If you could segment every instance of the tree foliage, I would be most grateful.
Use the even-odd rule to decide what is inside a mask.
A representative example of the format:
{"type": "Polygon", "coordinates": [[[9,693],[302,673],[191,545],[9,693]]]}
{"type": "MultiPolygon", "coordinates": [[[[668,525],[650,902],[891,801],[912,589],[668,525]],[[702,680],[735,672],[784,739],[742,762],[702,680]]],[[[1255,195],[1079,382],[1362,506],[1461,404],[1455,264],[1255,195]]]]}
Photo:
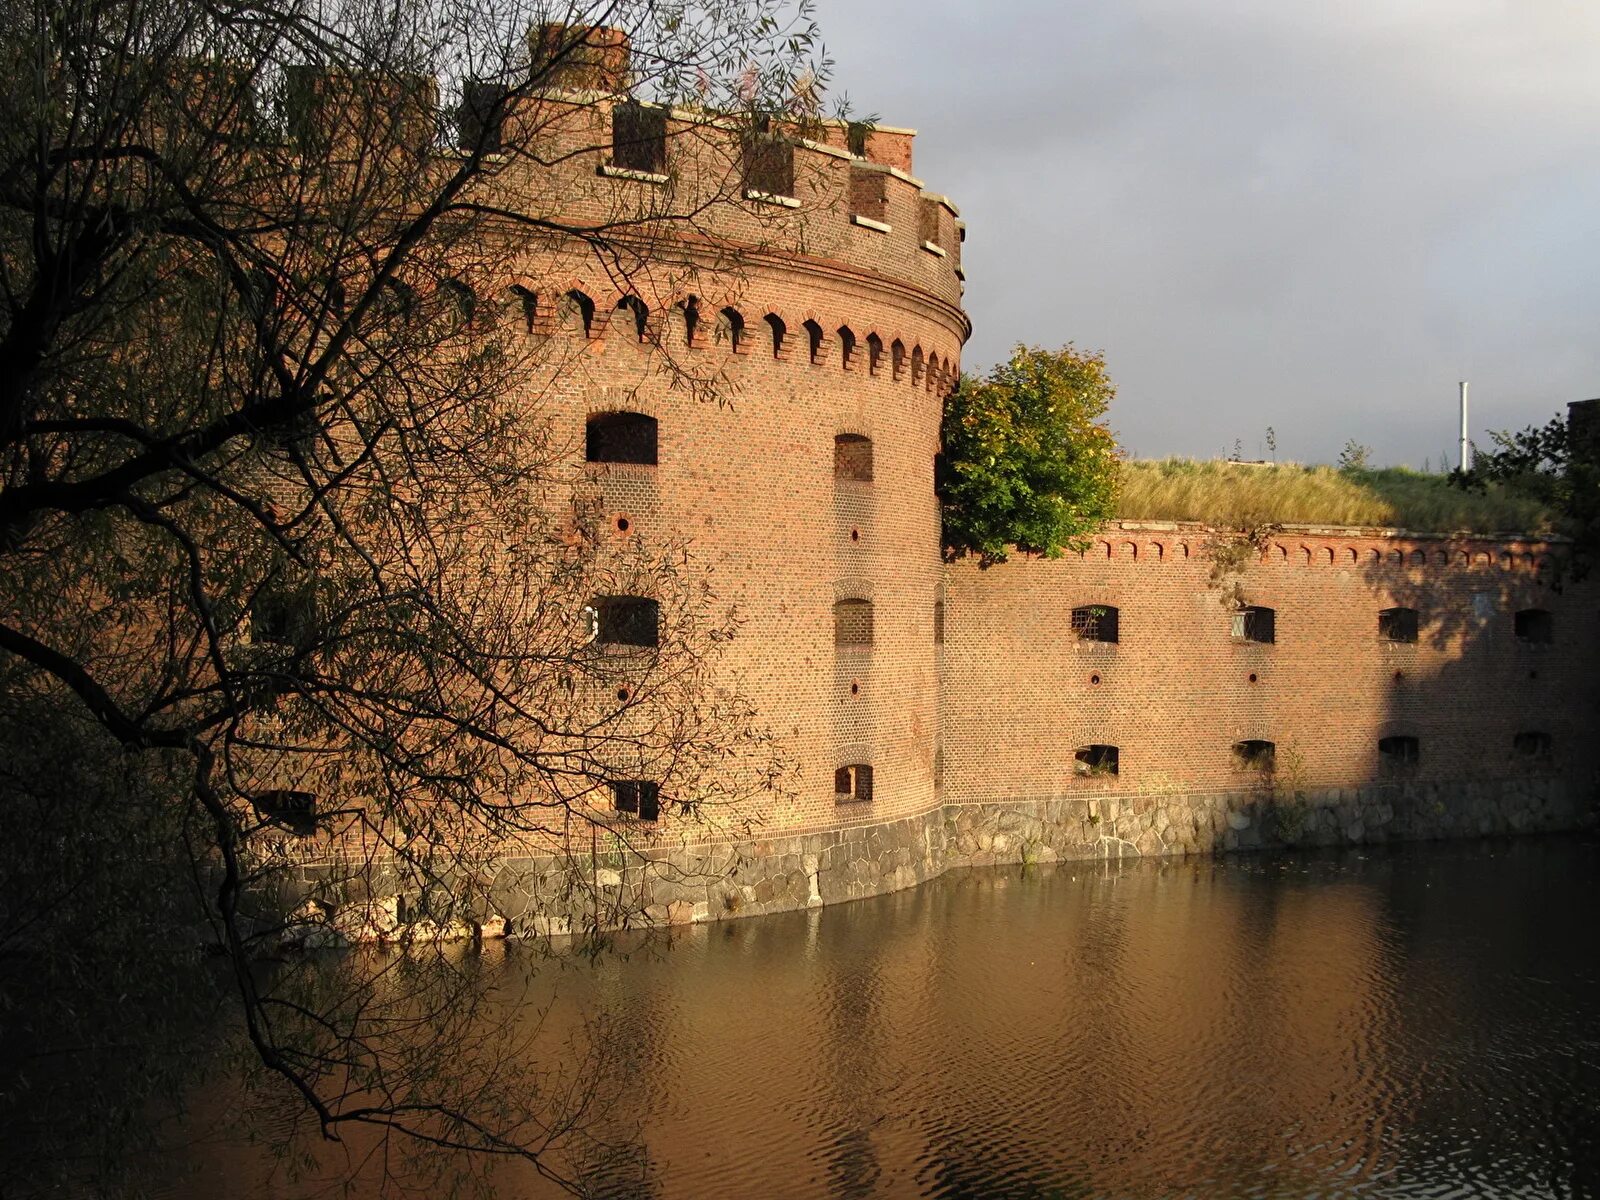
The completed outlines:
{"type": "Polygon", "coordinates": [[[1018,345],[1009,361],[996,366],[985,379],[963,377],[945,404],[942,428],[943,455],[938,485],[943,511],[945,545],[949,555],[977,554],[985,565],[1005,560],[1011,547],[1056,558],[1067,548],[1080,548],[1092,532],[1113,516],[1119,455],[1112,432],[1101,422],[1115,393],[1102,355],[1081,352],[1070,344],[1056,352],[1018,345]]]}
{"type": "Polygon", "coordinates": [[[1575,440],[1571,423],[1557,416],[1543,426],[1531,425],[1519,431],[1492,431],[1493,450],[1479,450],[1475,445],[1472,467],[1469,471],[1454,470],[1449,477],[1452,485],[1480,493],[1492,484],[1514,495],[1526,496],[1558,513],[1561,532],[1573,539],[1575,552],[1569,566],[1580,575],[1592,570],[1596,555],[1600,553],[1600,459],[1591,451],[1587,454],[1575,440]]]}
{"type": "MultiPolygon", "coordinates": [[[[736,270],[704,228],[719,205],[739,204],[736,138],[722,173],[624,194],[594,176],[611,136],[594,91],[563,86],[608,51],[603,25],[630,35],[634,89],[704,121],[680,136],[712,148],[741,113],[763,123],[827,76],[809,14],[776,0],[713,0],[707,4],[269,0],[219,7],[196,0],[33,0],[7,8],[0,144],[0,821],[0,905],[0,1111],[8,1185],[47,1167],[87,1180],[83,1151],[136,1122],[149,1092],[198,1060],[167,1014],[220,995],[257,1064],[260,1090],[300,1107],[328,1140],[354,1130],[422,1148],[539,1157],[563,1122],[537,1118],[544,1098],[482,1027],[450,958],[402,973],[355,958],[261,970],[286,933],[280,897],[310,881],[319,918],[349,932],[385,893],[401,897],[410,930],[470,928],[491,916],[498,852],[627,840],[609,826],[608,779],[652,778],[685,820],[715,820],[721,803],[771,785],[778,767],[745,702],[712,686],[715,649],[737,623],[678,544],[599,546],[575,449],[554,430],[540,394],[575,369],[581,347],[534,337],[527,298],[505,309],[504,289],[534,254],[600,264],[621,292],[638,271],[736,270]],[[592,597],[648,595],[660,605],[660,646],[614,656],[587,645],[592,597]],[[103,1055],[117,1053],[130,1090],[119,1096],[96,1086],[103,1055]]],[[[643,351],[674,380],[710,397],[720,383],[651,346],[643,351]]],[[[566,878],[601,921],[593,864],[572,860],[566,878]]]]}

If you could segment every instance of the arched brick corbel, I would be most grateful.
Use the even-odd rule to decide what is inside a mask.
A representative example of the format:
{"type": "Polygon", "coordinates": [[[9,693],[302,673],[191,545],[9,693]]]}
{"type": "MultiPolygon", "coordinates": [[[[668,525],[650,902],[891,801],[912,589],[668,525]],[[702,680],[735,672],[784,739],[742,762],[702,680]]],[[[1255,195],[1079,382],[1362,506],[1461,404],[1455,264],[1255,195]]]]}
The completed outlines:
{"type": "Polygon", "coordinates": [[[791,360],[796,336],[804,331],[792,326],[776,309],[770,309],[762,315],[758,329],[758,337],[762,338],[764,349],[775,361],[786,362],[791,360]]]}
{"type": "Polygon", "coordinates": [[[702,321],[707,324],[708,345],[717,345],[725,352],[741,356],[749,354],[752,336],[759,336],[758,332],[751,329],[749,320],[738,303],[731,299],[726,299],[712,305],[702,302],[702,321]]]}
{"type": "Polygon", "coordinates": [[[810,365],[817,367],[831,366],[835,338],[830,332],[828,322],[817,316],[814,310],[807,310],[800,326],[800,332],[804,340],[803,351],[810,365]]]}
{"type": "Polygon", "coordinates": [[[846,324],[841,324],[835,332],[838,340],[841,370],[851,373],[858,371],[864,344],[855,334],[853,328],[846,324]]]}
{"type": "Polygon", "coordinates": [[[707,313],[698,296],[693,294],[681,294],[661,309],[663,325],[661,333],[669,350],[684,349],[697,352],[705,350],[712,343],[714,330],[707,327],[707,313]]]}
{"type": "MultiPolygon", "coordinates": [[[[588,304],[589,317],[587,331],[588,349],[597,353],[601,346],[600,339],[603,335],[603,323],[606,315],[581,281],[575,279],[551,292],[550,312],[552,333],[561,331],[566,314],[582,307],[574,293],[588,304]]],[[[574,331],[580,337],[584,337],[582,313],[578,311],[574,331]]]]}

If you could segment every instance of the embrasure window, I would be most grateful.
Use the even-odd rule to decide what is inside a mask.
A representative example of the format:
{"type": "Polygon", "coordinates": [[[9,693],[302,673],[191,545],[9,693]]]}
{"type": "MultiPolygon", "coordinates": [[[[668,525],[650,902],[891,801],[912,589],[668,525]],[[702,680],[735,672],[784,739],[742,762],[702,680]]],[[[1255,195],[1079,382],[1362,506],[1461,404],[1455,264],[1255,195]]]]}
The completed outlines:
{"type": "Polygon", "coordinates": [[[873,478],[873,446],[870,439],[862,435],[845,433],[836,435],[835,440],[834,471],[835,478],[869,483],[873,478]]]}
{"type": "Polygon", "coordinates": [[[1073,608],[1071,616],[1072,630],[1080,641],[1115,643],[1119,641],[1119,611],[1116,607],[1104,605],[1090,605],[1073,608]]]}
{"type": "Polygon", "coordinates": [[[590,415],[586,428],[586,460],[592,462],[607,462],[655,465],[657,461],[658,422],[654,417],[632,412],[609,412],[590,415]]]}
{"type": "Polygon", "coordinates": [[[1420,761],[1420,742],[1415,736],[1392,736],[1380,739],[1378,744],[1380,767],[1383,772],[1390,775],[1407,773],[1415,769],[1420,761]]]}
{"type": "Polygon", "coordinates": [[[635,596],[602,596],[592,602],[598,628],[595,640],[602,644],[654,647],[659,644],[659,606],[656,600],[635,596]]]}
{"type": "Polygon", "coordinates": [[[836,646],[861,648],[870,647],[873,641],[873,607],[871,601],[859,599],[846,599],[835,602],[834,609],[836,646]]]}
{"type": "Polygon", "coordinates": [[[636,816],[643,821],[656,821],[659,816],[659,784],[653,781],[637,780],[611,781],[614,808],[616,812],[636,816]]]}
{"type": "Polygon", "coordinates": [[[1550,733],[1533,731],[1515,733],[1513,740],[1513,750],[1518,757],[1531,758],[1548,758],[1552,751],[1552,739],[1550,733]]]}
{"type": "Polygon", "coordinates": [[[837,803],[860,802],[870,802],[873,797],[873,767],[867,764],[851,764],[836,768],[834,786],[835,798],[837,803]]]}
{"type": "Polygon", "coordinates": [[[308,592],[291,589],[270,581],[257,594],[250,608],[250,639],[253,644],[278,644],[303,649],[314,643],[317,633],[317,610],[315,600],[308,592]]]}
{"type": "Polygon", "coordinates": [[[1233,612],[1232,623],[1232,635],[1234,640],[1270,644],[1275,643],[1275,609],[1258,606],[1244,606],[1233,612]]]}
{"type": "Polygon", "coordinates": [[[664,174],[666,166],[666,109],[630,101],[617,104],[612,108],[612,164],[617,167],[652,174],[664,174]]]}
{"type": "Polygon", "coordinates": [[[316,832],[317,825],[316,810],[316,794],[307,791],[282,789],[274,789],[259,793],[252,797],[252,802],[260,816],[286,827],[299,836],[307,836],[316,832]]]}
{"type": "Polygon", "coordinates": [[[1236,767],[1242,770],[1258,771],[1265,773],[1273,771],[1275,767],[1275,744],[1268,740],[1248,739],[1234,744],[1232,751],[1236,767]]]}
{"type": "Polygon", "coordinates": [[[1418,639],[1418,612],[1414,609],[1403,607],[1396,607],[1379,611],[1378,626],[1380,639],[1394,643],[1416,643],[1418,639]]]}
{"type": "Polygon", "coordinates": [[[1074,772],[1079,777],[1112,776],[1119,774],[1119,751],[1116,746],[1095,744],[1078,748],[1075,754],[1074,772]]]}
{"type": "Polygon", "coordinates": [[[1525,642],[1537,644],[1547,644],[1553,642],[1553,614],[1546,610],[1538,609],[1520,610],[1514,614],[1514,632],[1517,639],[1525,642]]]}

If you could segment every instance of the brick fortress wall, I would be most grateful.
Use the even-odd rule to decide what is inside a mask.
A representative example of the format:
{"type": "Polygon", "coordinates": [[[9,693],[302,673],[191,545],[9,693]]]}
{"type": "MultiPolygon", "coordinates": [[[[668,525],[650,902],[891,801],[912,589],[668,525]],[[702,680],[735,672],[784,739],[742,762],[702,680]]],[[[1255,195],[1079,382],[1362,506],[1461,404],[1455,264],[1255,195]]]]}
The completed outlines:
{"type": "Polygon", "coordinates": [[[1597,696],[1593,589],[1552,583],[1550,546],[1530,542],[1462,540],[1361,531],[1283,530],[1248,551],[1239,571],[1218,577],[1207,530],[1122,522],[1080,554],[1056,560],[1021,559],[984,570],[964,561],[952,567],[947,588],[943,754],[946,800],[967,803],[1063,795],[1233,789],[1258,782],[1259,771],[1232,751],[1247,740],[1274,744],[1280,785],[1294,772],[1309,786],[1357,786],[1393,779],[1466,780],[1592,769],[1591,735],[1597,696]],[[1238,599],[1274,611],[1271,642],[1245,637],[1230,609],[1238,599]],[[1070,615],[1078,608],[1116,610],[1115,642],[1079,635],[1070,615]],[[1074,752],[1088,744],[1119,747],[1117,772],[1075,770],[1074,752]],[[1378,743],[1389,736],[1418,739],[1415,763],[1383,762],[1378,743]],[[1395,608],[1415,612],[1415,628],[1380,628],[1380,613],[1395,608]],[[1549,735],[1544,742],[1513,743],[1519,732],[1549,735]]]}
{"type": "MultiPolygon", "coordinates": [[[[664,809],[655,823],[607,812],[643,852],[592,864],[598,891],[654,922],[705,920],[827,903],[915,885],[949,866],[1570,827],[1582,818],[1592,790],[1597,651],[1592,588],[1552,588],[1546,546],[1514,541],[1436,539],[1372,531],[1282,531],[1215,579],[1214,537],[1202,529],[1122,523],[1083,554],[1052,561],[1024,558],[990,569],[941,562],[932,473],[943,393],[954,382],[969,322],[960,307],[962,230],[954,206],[914,178],[911,132],[879,128],[852,154],[842,125],[793,145],[793,175],[782,194],[738,186],[685,236],[646,246],[621,280],[614,260],[573,241],[528,241],[496,288],[534,351],[528,396],[571,452],[583,533],[615,551],[681,542],[743,621],[717,669],[749,697],[796,769],[787,797],[754,801],[728,824],[752,823],[754,837],[719,836],[664,809]],[[585,462],[585,423],[618,412],[655,419],[656,462],[585,462]],[[1238,636],[1224,593],[1274,612],[1271,644],[1238,636]],[[835,793],[839,767],[871,765],[871,799],[835,793]],[[1380,610],[1415,610],[1415,641],[1380,637],[1380,610]],[[1116,641],[1087,639],[1073,609],[1116,614],[1116,641]],[[870,602],[870,640],[857,608],[841,645],[837,603],[870,602]],[[1549,613],[1544,635],[1517,637],[1516,612],[1549,613]],[[1243,742],[1271,743],[1276,771],[1234,753],[1243,742]],[[1415,739],[1401,759],[1379,755],[1381,739],[1415,739]],[[1116,747],[1115,774],[1099,750],[1080,762],[1082,747],[1116,747]],[[871,444],[870,480],[859,467],[860,438],[871,444]]],[[[550,166],[507,163],[495,187],[557,189],[574,220],[613,221],[726,193],[738,154],[701,115],[664,114],[660,170],[621,165],[602,148],[621,94],[591,71],[537,100],[550,166]]],[[[504,862],[491,890],[498,915],[521,933],[560,933],[575,916],[558,862],[519,857],[504,862]]]]}
{"type": "MultiPolygon", "coordinates": [[[[501,285],[505,308],[523,325],[536,368],[527,390],[558,442],[571,446],[586,528],[606,552],[686,541],[694,564],[743,624],[720,650],[719,675],[753,702],[795,771],[783,796],[755,797],[716,822],[793,830],[881,823],[935,809],[933,752],[938,711],[933,615],[941,578],[933,473],[943,392],[953,383],[969,325],[960,307],[962,229],[954,205],[912,176],[912,131],[877,127],[852,155],[845,125],[824,123],[792,143],[792,181],[781,194],[740,186],[737,135],[708,124],[704,114],[662,113],[659,171],[621,166],[604,147],[623,93],[591,90],[601,80],[586,75],[537,98],[549,167],[507,166],[494,186],[555,188],[572,220],[615,221],[658,211],[699,211],[693,227],[650,244],[621,279],[616,258],[571,241],[529,244],[501,285]],[[655,463],[585,462],[585,422],[603,414],[639,414],[656,422],[655,463]],[[837,601],[870,603],[870,639],[838,644],[835,605],[837,601]],[[871,798],[841,803],[834,792],[838,768],[871,766],[871,798]],[[710,248],[712,242],[735,248],[731,258],[710,248]]],[[[672,846],[704,833],[665,803],[657,822],[626,822],[630,844],[672,846]]]]}

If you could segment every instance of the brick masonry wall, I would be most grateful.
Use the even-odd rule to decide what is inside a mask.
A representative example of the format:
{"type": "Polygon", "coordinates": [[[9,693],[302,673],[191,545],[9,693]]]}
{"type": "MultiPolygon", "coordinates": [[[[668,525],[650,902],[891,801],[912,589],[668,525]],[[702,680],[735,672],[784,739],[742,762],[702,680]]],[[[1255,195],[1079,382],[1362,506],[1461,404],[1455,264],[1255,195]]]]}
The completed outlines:
{"type": "MultiPolygon", "coordinates": [[[[710,839],[694,835],[638,853],[621,849],[558,858],[506,858],[493,869],[481,928],[524,938],[564,936],[578,929],[713,921],[841,902],[914,886],[953,867],[1066,862],[1568,830],[1593,823],[1596,811],[1594,586],[1554,583],[1549,545],[1346,531],[1281,531],[1235,575],[1215,580],[1207,530],[1122,522],[1080,557],[1019,560],[983,571],[969,561],[917,572],[887,668],[915,676],[886,690],[893,711],[873,711],[874,747],[887,789],[864,811],[833,806],[828,779],[844,724],[824,703],[845,673],[815,670],[830,652],[828,587],[758,603],[780,650],[747,638],[743,669],[790,731],[795,752],[812,755],[810,803],[766,816],[756,836],[710,839]],[[1236,585],[1246,600],[1278,610],[1274,644],[1239,644],[1219,595],[1236,585]],[[1119,641],[1087,645],[1074,634],[1070,610],[1081,605],[1116,606],[1119,641]],[[1400,604],[1420,611],[1418,642],[1396,645],[1378,637],[1377,611],[1400,604]],[[1398,733],[1419,739],[1421,760],[1396,776],[1379,768],[1376,739],[1398,733]],[[1230,748],[1245,737],[1276,742],[1280,763],[1274,775],[1239,769],[1230,748]],[[1078,775],[1072,751],[1086,743],[1116,744],[1122,752],[1117,775],[1078,775]],[[910,611],[932,587],[943,587],[945,642],[930,648],[931,629],[910,611]],[[1514,613],[1535,607],[1552,614],[1552,642],[1518,640],[1514,613]],[[1512,751],[1517,732],[1548,732],[1552,752],[1530,759],[1512,751]],[[939,719],[926,717],[930,664],[940,671],[939,719]],[[933,762],[942,749],[943,789],[933,788],[933,762]]],[[[339,938],[399,937],[394,903],[323,895],[339,938]]],[[[751,552],[751,570],[773,571],[766,554],[751,552]]],[[[309,868],[304,894],[316,892],[317,868],[309,868]]]]}
{"type": "Polygon", "coordinates": [[[1596,701],[1595,599],[1592,586],[1552,587],[1549,546],[1387,535],[1379,531],[1282,531],[1236,574],[1215,581],[1207,531],[1126,523],[1100,537],[1085,553],[1056,560],[1020,559],[982,571],[969,561],[953,565],[947,582],[943,704],[945,802],[987,803],[1086,796],[1262,789],[1270,782],[1237,761],[1231,748],[1247,738],[1275,743],[1278,785],[1357,788],[1386,781],[1377,742],[1392,735],[1417,738],[1421,757],[1406,777],[1421,781],[1587,775],[1596,765],[1591,742],[1596,701]],[[1229,597],[1276,610],[1276,641],[1268,646],[1233,637],[1229,597]],[[1071,610],[1088,604],[1117,608],[1120,639],[1114,644],[1083,641],[1071,629],[1071,610]],[[1419,611],[1418,641],[1390,643],[1379,635],[1378,612],[1398,605],[1419,611]],[[1092,743],[1119,747],[1119,773],[1082,775],[1075,770],[1074,750],[1092,743]],[[1514,613],[1539,608],[1552,613],[1555,640],[1543,645],[1515,637],[1514,613]],[[1531,731],[1550,735],[1550,755],[1519,756],[1513,736],[1531,731]]]}
{"type": "MultiPolygon", "coordinates": [[[[866,291],[822,265],[804,263],[751,275],[740,282],[739,307],[746,323],[736,351],[707,313],[693,346],[684,344],[682,327],[656,331],[673,365],[619,314],[600,336],[586,339],[572,322],[529,334],[542,375],[532,390],[595,508],[593,527],[618,552],[630,541],[652,548],[687,541],[691,563],[742,621],[736,637],[721,648],[720,677],[752,700],[796,771],[785,795],[767,795],[716,818],[726,824],[796,829],[878,823],[934,807],[933,759],[938,711],[932,617],[942,573],[932,472],[943,395],[966,333],[958,312],[888,289],[866,291]],[[642,412],[658,421],[658,464],[583,464],[583,430],[589,414],[615,410],[642,412]],[[871,647],[836,647],[833,605],[840,598],[872,602],[871,647]],[[842,434],[870,438],[872,481],[835,478],[835,437],[842,434]],[[873,799],[841,806],[834,796],[834,770],[852,762],[874,766],[873,799]],[[681,370],[716,380],[716,400],[682,386],[681,370]],[[876,370],[871,370],[867,334],[892,330],[876,370]],[[813,360],[804,320],[814,318],[826,334],[813,360]],[[779,313],[787,330],[776,355],[766,313],[779,313]],[[840,326],[858,331],[848,365],[840,326]],[[892,347],[897,337],[906,351],[896,372],[892,347]]],[[[653,835],[659,844],[677,841],[695,828],[666,810],[653,835]]]]}
{"type": "Polygon", "coordinates": [[[676,545],[743,623],[718,660],[718,679],[748,696],[795,770],[784,792],[753,796],[708,829],[664,807],[659,823],[626,822],[636,849],[500,862],[483,916],[486,927],[539,936],[586,923],[706,921],[856,898],[913,885],[953,865],[1055,861],[1572,827],[1586,817],[1593,794],[1597,659],[1595,588],[1553,586],[1547,546],[1514,541],[1413,537],[1388,531],[1284,530],[1216,578],[1215,535],[1198,528],[1121,522],[1079,556],[943,565],[932,477],[943,393],[954,380],[969,325],[961,309],[960,226],[955,208],[912,177],[910,132],[879,130],[863,164],[829,144],[796,148],[794,208],[728,192],[736,146],[712,127],[669,121],[668,180],[616,175],[603,156],[611,98],[553,94],[534,106],[554,149],[581,147],[536,179],[521,161],[507,164],[495,187],[553,189],[576,220],[628,220],[717,198],[682,235],[627,248],[631,270],[575,244],[532,244],[491,287],[526,329],[527,399],[565,456],[602,556],[676,545]],[[584,464],[585,419],[609,411],[640,412],[658,419],[657,464],[584,464]],[[1276,611],[1273,645],[1236,640],[1229,606],[1234,596],[1276,611]],[[872,601],[871,647],[835,645],[834,603],[872,601]],[[834,438],[842,433],[872,440],[872,481],[835,478],[834,438]],[[1117,609],[1118,641],[1098,644],[1076,636],[1070,614],[1079,605],[1117,609]],[[875,768],[871,802],[840,804],[833,793],[835,768],[856,762],[875,768]],[[1379,638],[1378,611],[1396,605],[1419,610],[1419,640],[1400,645],[1379,638]],[[1397,777],[1383,774],[1378,741],[1415,737],[1421,758],[1397,777]],[[1554,641],[1538,645],[1514,636],[1514,613],[1533,607],[1552,613],[1554,641]],[[1117,774],[1081,773],[1073,752],[1088,744],[1118,747],[1117,774]],[[1274,774],[1240,765],[1232,747],[1248,738],[1276,745],[1274,774]],[[1517,733],[1548,734],[1550,754],[1518,755],[1517,733]],[[872,193],[874,226],[852,220],[851,205],[872,193]],[[943,644],[933,636],[937,604],[943,604],[943,644]],[[593,305],[587,326],[571,292],[593,305]],[[734,265],[713,246],[739,245],[734,265]],[[743,325],[736,343],[724,307],[743,325]],[[822,330],[814,353],[806,322],[822,330]]]}

